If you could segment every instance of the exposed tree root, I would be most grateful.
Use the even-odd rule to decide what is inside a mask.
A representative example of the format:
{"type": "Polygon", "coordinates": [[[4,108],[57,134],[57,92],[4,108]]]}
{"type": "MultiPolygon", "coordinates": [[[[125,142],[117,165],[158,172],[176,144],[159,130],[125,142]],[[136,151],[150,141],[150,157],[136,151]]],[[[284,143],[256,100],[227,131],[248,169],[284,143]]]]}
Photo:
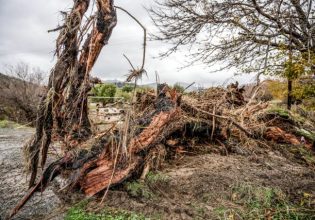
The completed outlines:
{"type": "Polygon", "coordinates": [[[57,47],[56,52],[58,60],[50,75],[47,94],[43,99],[40,105],[38,112],[36,128],[36,133],[31,142],[25,146],[25,151],[28,155],[31,173],[32,172],[29,184],[31,188],[34,184],[36,179],[40,153],[41,151],[41,165],[43,168],[46,162],[48,149],[52,136],[52,130],[54,127],[54,136],[63,142],[65,150],[76,148],[81,142],[87,140],[91,135],[91,130],[88,115],[87,98],[87,94],[90,89],[89,78],[89,74],[93,66],[103,47],[107,43],[112,31],[116,24],[116,13],[112,0],[97,0],[97,10],[95,24],[85,41],[80,52],[81,27],[84,15],[88,8],[90,0],[76,0],[72,9],[65,17],[65,23],[60,30],[60,34],[57,40],[57,47]]]}

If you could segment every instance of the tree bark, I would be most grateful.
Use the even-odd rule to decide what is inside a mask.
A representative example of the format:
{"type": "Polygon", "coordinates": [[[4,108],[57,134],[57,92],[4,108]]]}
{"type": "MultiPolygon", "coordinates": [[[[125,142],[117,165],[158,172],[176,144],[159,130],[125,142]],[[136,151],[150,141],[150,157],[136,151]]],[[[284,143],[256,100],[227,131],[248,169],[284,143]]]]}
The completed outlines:
{"type": "Polygon", "coordinates": [[[288,79],[288,89],[287,104],[287,109],[290,110],[291,110],[292,102],[292,98],[293,82],[291,79],[288,79]]]}

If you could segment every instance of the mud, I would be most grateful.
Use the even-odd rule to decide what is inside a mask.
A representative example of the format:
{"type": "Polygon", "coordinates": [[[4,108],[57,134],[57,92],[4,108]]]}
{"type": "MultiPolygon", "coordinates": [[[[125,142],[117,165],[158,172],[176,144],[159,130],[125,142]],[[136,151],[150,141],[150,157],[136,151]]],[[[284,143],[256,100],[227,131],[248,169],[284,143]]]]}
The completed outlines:
{"type": "MultiPolygon", "coordinates": [[[[8,213],[24,195],[27,190],[27,180],[26,175],[23,171],[22,147],[24,142],[30,138],[34,131],[33,129],[0,129],[0,205],[0,219],[4,219],[8,213]]],[[[42,219],[54,210],[60,206],[60,201],[54,194],[51,189],[48,188],[43,194],[36,194],[14,219],[42,219]]],[[[63,219],[57,216],[53,219],[63,219]]]]}

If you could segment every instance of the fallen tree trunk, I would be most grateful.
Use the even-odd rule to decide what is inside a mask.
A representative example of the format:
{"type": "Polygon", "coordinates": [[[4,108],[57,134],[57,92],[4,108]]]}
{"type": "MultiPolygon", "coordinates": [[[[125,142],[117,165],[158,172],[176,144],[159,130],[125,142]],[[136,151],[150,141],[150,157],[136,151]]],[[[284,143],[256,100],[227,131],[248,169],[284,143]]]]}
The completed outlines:
{"type": "Polygon", "coordinates": [[[31,188],[27,194],[14,209],[11,213],[11,218],[31,198],[34,193],[44,190],[53,179],[57,176],[68,171],[71,173],[68,177],[69,184],[68,187],[73,188],[79,187],[88,196],[92,196],[111,186],[115,185],[138,173],[144,166],[152,149],[157,148],[162,139],[170,135],[174,130],[172,123],[180,118],[181,112],[178,102],[179,97],[173,92],[171,97],[168,93],[169,89],[166,89],[156,98],[155,107],[149,114],[146,112],[138,118],[142,120],[136,120],[137,124],[133,125],[135,136],[129,137],[128,146],[129,151],[128,156],[124,154],[120,140],[122,139],[122,134],[114,135],[109,132],[96,136],[93,141],[89,140],[84,143],[81,143],[81,147],[72,151],[68,151],[63,158],[58,160],[53,163],[44,171],[42,176],[37,184],[31,188]],[[89,146],[89,149],[84,149],[89,146]]]}
{"type": "Polygon", "coordinates": [[[81,187],[87,196],[92,196],[110,186],[121,182],[127,178],[134,174],[134,172],[138,172],[140,167],[144,167],[144,158],[147,154],[145,153],[141,155],[139,153],[142,151],[148,152],[151,148],[156,146],[160,142],[163,137],[162,133],[163,134],[169,124],[180,117],[179,108],[175,107],[169,111],[165,112],[164,111],[154,116],[149,126],[144,129],[138,136],[131,138],[131,139],[128,145],[129,153],[128,158],[125,158],[123,154],[119,155],[117,161],[112,159],[100,158],[96,163],[96,167],[90,171],[85,175],[80,183],[81,187]]]}
{"type": "Polygon", "coordinates": [[[136,169],[140,166],[143,161],[140,157],[133,157],[129,162],[121,167],[116,168],[115,161],[104,159],[100,159],[97,163],[97,167],[92,170],[85,175],[80,183],[80,187],[83,189],[84,193],[88,196],[92,196],[105,189],[110,186],[115,185],[122,182],[131,176],[136,169]]]}

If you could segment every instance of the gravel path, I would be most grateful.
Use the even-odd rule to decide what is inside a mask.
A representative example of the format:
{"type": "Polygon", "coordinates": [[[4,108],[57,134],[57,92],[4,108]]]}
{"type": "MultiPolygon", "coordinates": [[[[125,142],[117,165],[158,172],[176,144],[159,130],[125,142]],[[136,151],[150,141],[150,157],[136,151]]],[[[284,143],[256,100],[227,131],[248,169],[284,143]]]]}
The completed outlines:
{"type": "MultiPolygon", "coordinates": [[[[0,219],[3,220],[8,213],[24,195],[27,190],[27,181],[25,173],[23,173],[22,145],[30,138],[34,131],[33,129],[0,129],[0,205],[0,219]]],[[[44,219],[43,217],[52,212],[52,210],[56,209],[60,203],[59,199],[54,194],[51,189],[48,188],[42,195],[39,193],[30,200],[14,219],[44,219]]]]}

